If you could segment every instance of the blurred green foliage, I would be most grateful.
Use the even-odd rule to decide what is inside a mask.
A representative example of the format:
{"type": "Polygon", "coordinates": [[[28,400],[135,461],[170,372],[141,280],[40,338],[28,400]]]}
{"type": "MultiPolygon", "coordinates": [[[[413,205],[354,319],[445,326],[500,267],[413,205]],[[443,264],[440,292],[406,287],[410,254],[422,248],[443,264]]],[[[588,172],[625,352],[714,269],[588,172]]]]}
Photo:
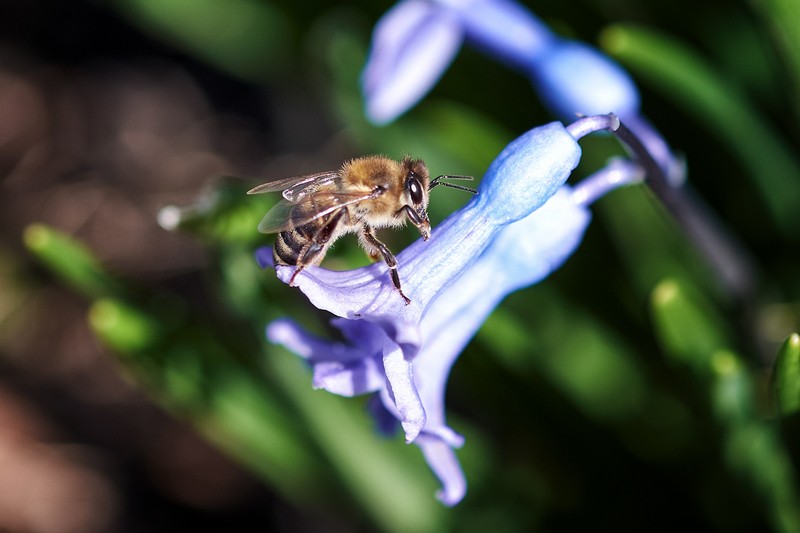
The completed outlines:
{"type": "Polygon", "coordinates": [[[232,74],[246,79],[263,80],[276,76],[286,69],[291,57],[284,54],[286,43],[293,39],[294,26],[283,10],[271,3],[248,0],[229,0],[222,2],[211,0],[114,0],[108,4],[115,7],[134,24],[196,57],[232,74]]]}
{"type": "MultiPolygon", "coordinates": [[[[538,14],[561,30],[590,42],[597,40],[641,83],[645,113],[686,158],[691,181],[747,250],[756,251],[761,285],[751,301],[736,302],[722,293],[709,272],[642,186],[616,192],[600,202],[585,244],[565,267],[540,285],[513,295],[488,321],[453,372],[448,399],[453,426],[468,437],[460,455],[471,487],[464,503],[446,510],[432,498],[437,486],[416,448],[375,436],[361,399],[343,399],[311,389],[309,373],[295,357],[264,342],[263,331],[267,321],[286,314],[324,333],[327,321],[298,294],[255,266],[253,250],[264,242],[254,229],[274,198],[244,196],[247,187],[226,180],[193,207],[173,212],[178,230],[206,245],[213,260],[202,287],[219,309],[200,309],[160,286],[110,276],[86,248],[54,229],[36,224],[24,234],[28,250],[69,286],[92,301],[88,319],[95,333],[118,357],[122,370],[176,416],[182,417],[295,505],[310,506],[385,531],[528,531],[539,526],[548,530],[664,530],[690,523],[704,529],[799,531],[797,418],[800,395],[800,313],[790,313],[780,331],[762,319],[771,304],[800,309],[800,256],[796,246],[800,232],[800,137],[795,114],[800,107],[800,41],[797,36],[797,2],[633,3],[632,1],[542,5],[538,14]],[[749,48],[755,62],[779,61],[778,76],[749,82],[747,76],[762,69],[725,61],[735,44],[724,31],[705,31],[712,20],[747,25],[767,52],[749,48]],[[775,360],[772,391],[763,377],[775,360]]],[[[373,23],[390,4],[368,4],[119,0],[110,3],[133,24],[212,67],[283,94],[302,86],[311,108],[325,108],[325,120],[356,154],[375,152],[397,157],[408,152],[426,160],[433,171],[480,176],[501,147],[524,130],[549,120],[525,82],[466,49],[426,100],[394,124],[378,129],[365,121],[358,85],[373,23]],[[491,71],[497,94],[476,93],[480,77],[491,71]]],[[[430,209],[435,223],[463,202],[462,196],[437,190],[430,209]]],[[[600,163],[620,150],[607,142],[587,140],[585,162],[600,163]]],[[[330,259],[344,268],[364,262],[355,245],[342,242],[330,259]]]]}

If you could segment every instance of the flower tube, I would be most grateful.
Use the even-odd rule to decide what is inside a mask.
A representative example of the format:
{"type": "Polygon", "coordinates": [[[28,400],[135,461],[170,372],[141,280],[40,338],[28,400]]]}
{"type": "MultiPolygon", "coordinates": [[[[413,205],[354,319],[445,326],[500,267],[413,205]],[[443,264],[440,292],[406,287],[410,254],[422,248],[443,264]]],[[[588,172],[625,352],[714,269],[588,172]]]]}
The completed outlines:
{"type": "MultiPolygon", "coordinates": [[[[408,441],[418,445],[444,487],[438,496],[448,506],[462,500],[467,485],[453,450],[463,445],[463,438],[445,424],[444,391],[451,366],[485,319],[508,293],[539,281],[561,265],[577,247],[591,218],[586,205],[612,188],[641,179],[641,167],[628,161],[617,161],[573,189],[562,184],[580,155],[575,138],[615,123],[615,117],[593,117],[567,129],[556,123],[531,130],[510,144],[492,164],[481,183],[478,196],[434,230],[429,242],[417,241],[397,256],[410,304],[406,306],[387,278],[385,265],[378,264],[348,272],[335,272],[309,266],[294,281],[316,306],[338,315],[331,324],[340,330],[346,342],[330,341],[312,336],[288,318],[270,323],[266,334],[271,341],[282,344],[308,361],[313,370],[313,386],[344,396],[379,392],[383,411],[401,423],[408,441]]],[[[265,248],[256,252],[262,266],[271,265],[271,252],[265,248]]],[[[292,275],[292,267],[278,266],[278,275],[286,282],[292,275]]]]}

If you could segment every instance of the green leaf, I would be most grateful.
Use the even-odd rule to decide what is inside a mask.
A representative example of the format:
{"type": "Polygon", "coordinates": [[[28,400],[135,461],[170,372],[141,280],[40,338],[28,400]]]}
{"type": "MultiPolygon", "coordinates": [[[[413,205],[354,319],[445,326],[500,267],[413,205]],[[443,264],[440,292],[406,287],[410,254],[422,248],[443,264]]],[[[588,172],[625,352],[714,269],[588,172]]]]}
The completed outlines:
{"type": "Polygon", "coordinates": [[[188,420],[205,436],[293,501],[301,503],[322,497],[328,487],[326,480],[329,472],[310,445],[304,431],[290,415],[290,410],[270,390],[270,385],[257,370],[238,361],[216,335],[196,325],[188,318],[165,325],[170,320],[159,315],[171,314],[167,308],[161,313],[109,297],[95,303],[90,310],[90,324],[99,338],[117,353],[126,372],[158,402],[177,416],[188,420]]]}
{"type": "Polygon", "coordinates": [[[151,348],[155,346],[164,333],[162,324],[156,317],[122,301],[106,298],[98,301],[92,306],[89,315],[89,322],[93,329],[108,346],[118,352],[124,354],[133,353],[151,348]]]}
{"type": "Polygon", "coordinates": [[[753,418],[755,414],[755,409],[750,378],[744,365],[737,355],[727,350],[718,350],[710,357],[710,368],[713,381],[713,385],[711,389],[713,406],[719,418],[730,424],[735,424],[747,422],[749,418],[753,418]]]}
{"type": "Polygon", "coordinates": [[[190,53],[220,69],[244,79],[257,80],[278,74],[285,66],[289,59],[287,43],[291,39],[292,25],[283,12],[268,2],[251,0],[227,0],[220,2],[213,0],[116,0],[111,3],[144,30],[155,35],[163,40],[172,42],[190,53]]]}
{"type": "Polygon", "coordinates": [[[646,377],[637,363],[635,356],[623,340],[614,335],[585,311],[572,304],[550,287],[539,285],[513,297],[515,301],[529,300],[537,302],[534,308],[525,307],[524,313],[513,314],[506,306],[496,309],[476,336],[498,360],[516,374],[529,372],[533,369],[545,376],[563,395],[594,420],[606,423],[615,423],[632,418],[640,411],[650,389],[646,377]]]}
{"type": "Polygon", "coordinates": [[[28,250],[69,286],[85,296],[94,297],[121,293],[123,289],[122,285],[104,270],[97,259],[89,249],[66,234],[43,224],[33,224],[26,229],[24,235],[24,241],[28,250]]]}
{"type": "Polygon", "coordinates": [[[794,86],[788,92],[794,96],[793,104],[796,112],[800,112],[800,100],[797,96],[800,92],[800,24],[797,23],[800,18],[800,0],[754,0],[749,3],[755,11],[760,13],[762,18],[766,21],[786,65],[786,70],[794,86]]]}
{"type": "Polygon", "coordinates": [[[630,281],[634,286],[641,298],[646,298],[658,282],[666,278],[674,279],[687,285],[716,287],[709,273],[709,269],[668,214],[654,198],[647,187],[643,185],[627,187],[617,191],[597,204],[596,208],[605,225],[613,235],[614,245],[619,252],[630,281]]]}
{"type": "Polygon", "coordinates": [[[725,323],[715,310],[696,293],[689,290],[673,279],[667,279],[657,285],[651,296],[651,309],[656,328],[656,332],[667,355],[678,361],[691,367],[702,375],[708,375],[713,369],[714,354],[728,345],[725,323]]]}
{"type": "Polygon", "coordinates": [[[779,413],[784,416],[800,411],[800,335],[792,333],[780,348],[774,365],[773,386],[779,413]]]}

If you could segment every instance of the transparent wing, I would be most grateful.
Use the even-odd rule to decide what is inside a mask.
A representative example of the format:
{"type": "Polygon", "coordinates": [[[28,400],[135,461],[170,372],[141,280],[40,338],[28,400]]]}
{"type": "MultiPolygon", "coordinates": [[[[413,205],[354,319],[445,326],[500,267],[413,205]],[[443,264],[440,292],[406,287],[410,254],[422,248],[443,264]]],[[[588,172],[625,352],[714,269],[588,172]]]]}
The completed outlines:
{"type": "Polygon", "coordinates": [[[305,197],[315,192],[324,185],[331,184],[340,179],[339,172],[330,170],[317,173],[277,179],[259,185],[249,190],[247,194],[258,194],[271,192],[282,191],[284,198],[289,201],[297,203],[305,197]]]}
{"type": "Polygon", "coordinates": [[[290,229],[296,225],[293,220],[294,212],[299,205],[282,199],[267,212],[258,225],[258,231],[262,233],[278,233],[290,229]]]}
{"type": "Polygon", "coordinates": [[[288,230],[308,223],[333,213],[347,206],[375,198],[383,194],[384,190],[377,190],[369,193],[325,192],[307,196],[299,202],[293,202],[284,198],[269,210],[258,225],[258,231],[262,233],[276,233],[288,230]]]}

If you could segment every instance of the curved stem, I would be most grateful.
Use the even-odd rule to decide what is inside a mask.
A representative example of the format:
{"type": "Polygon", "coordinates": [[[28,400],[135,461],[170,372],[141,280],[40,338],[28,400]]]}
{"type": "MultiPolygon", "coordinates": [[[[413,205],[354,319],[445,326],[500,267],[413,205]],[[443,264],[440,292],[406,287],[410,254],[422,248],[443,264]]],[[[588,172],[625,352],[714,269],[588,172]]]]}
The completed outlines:
{"type": "Polygon", "coordinates": [[[718,277],[727,290],[742,302],[751,299],[756,283],[755,267],[749,256],[727,231],[720,224],[706,207],[684,187],[673,187],[668,177],[637,137],[621,122],[614,133],[629,149],[645,170],[645,182],[673,217],[718,277]]]}
{"type": "Polygon", "coordinates": [[[624,144],[634,159],[644,169],[644,181],[660,200],[729,292],[740,301],[745,302],[751,298],[756,284],[756,270],[749,256],[727,231],[717,222],[711,212],[684,187],[674,187],[665,172],[639,138],[621,122],[615,114],[608,114],[581,118],[567,127],[567,131],[577,139],[596,131],[610,131],[624,144]]]}
{"type": "Polygon", "coordinates": [[[577,140],[591,133],[602,131],[614,131],[618,129],[621,123],[617,115],[612,113],[605,115],[595,115],[583,117],[568,125],[564,128],[577,140]]]}
{"type": "Polygon", "coordinates": [[[582,207],[587,207],[610,191],[622,186],[641,183],[644,174],[642,168],[637,164],[629,160],[620,158],[612,161],[605,167],[592,174],[573,187],[570,197],[573,204],[582,207]]]}

